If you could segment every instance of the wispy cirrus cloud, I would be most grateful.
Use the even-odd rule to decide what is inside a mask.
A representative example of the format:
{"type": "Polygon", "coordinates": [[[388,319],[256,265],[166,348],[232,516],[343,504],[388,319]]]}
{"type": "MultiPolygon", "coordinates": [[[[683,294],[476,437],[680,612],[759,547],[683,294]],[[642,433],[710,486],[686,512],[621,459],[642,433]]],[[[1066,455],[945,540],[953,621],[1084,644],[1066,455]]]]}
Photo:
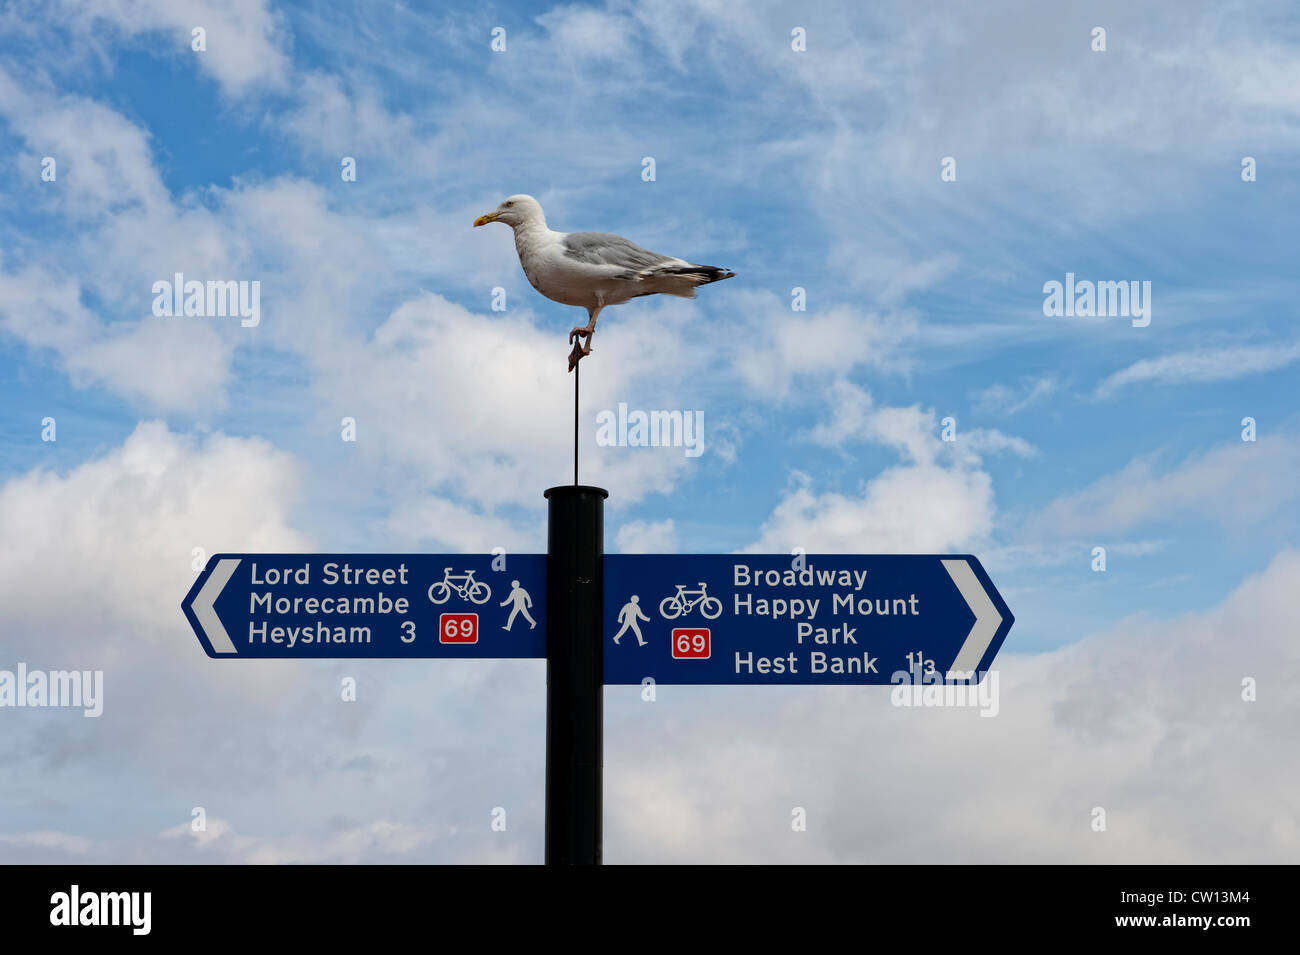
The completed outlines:
{"type": "Polygon", "coordinates": [[[1258,522],[1300,494],[1300,441],[1293,435],[1276,435],[1249,442],[1238,441],[1218,446],[1169,467],[1161,467],[1161,455],[1150,453],[1137,456],[1120,470],[1100,478],[1080,490],[1067,492],[1052,500],[1025,524],[1028,539],[1126,531],[1191,515],[1225,525],[1258,522]]]}
{"type": "Polygon", "coordinates": [[[1056,375],[1042,375],[1025,380],[1013,385],[995,383],[975,393],[973,397],[975,409],[984,413],[1015,415],[1058,393],[1062,384],[1056,375]]]}
{"type": "Polygon", "coordinates": [[[1096,397],[1108,398],[1127,387],[1145,383],[1176,385],[1227,381],[1277,370],[1300,360],[1300,342],[1280,345],[1254,345],[1182,351],[1134,363],[1106,377],[1096,388],[1096,397]]]}

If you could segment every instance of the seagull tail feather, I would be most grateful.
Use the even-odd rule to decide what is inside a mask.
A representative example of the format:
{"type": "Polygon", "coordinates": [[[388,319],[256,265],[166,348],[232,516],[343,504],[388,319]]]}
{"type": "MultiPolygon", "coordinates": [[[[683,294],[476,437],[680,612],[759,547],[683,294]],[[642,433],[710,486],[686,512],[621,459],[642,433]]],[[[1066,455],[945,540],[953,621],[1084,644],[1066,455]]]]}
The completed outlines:
{"type": "Polygon", "coordinates": [[[654,294],[665,294],[686,298],[695,298],[698,287],[732,277],[736,274],[729,269],[685,263],[681,265],[665,265],[646,270],[640,273],[643,287],[635,293],[633,297],[654,294]]]}
{"type": "Polygon", "coordinates": [[[667,275],[697,276],[702,280],[697,284],[706,284],[734,277],[736,273],[729,269],[711,266],[695,265],[676,267],[662,267],[654,270],[656,274],[667,275]]]}

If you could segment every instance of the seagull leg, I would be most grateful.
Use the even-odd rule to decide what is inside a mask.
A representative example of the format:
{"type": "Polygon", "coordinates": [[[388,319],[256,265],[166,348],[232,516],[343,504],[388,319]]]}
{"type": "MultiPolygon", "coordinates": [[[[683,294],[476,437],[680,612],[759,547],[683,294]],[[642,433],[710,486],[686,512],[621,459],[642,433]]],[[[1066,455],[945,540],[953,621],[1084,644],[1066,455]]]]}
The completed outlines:
{"type": "Polygon", "coordinates": [[[588,308],[589,316],[589,323],[584,327],[576,327],[569,333],[569,340],[574,346],[569,358],[569,371],[573,370],[580,359],[590,354],[591,350],[591,340],[593,336],[598,315],[603,308],[603,304],[588,308]],[[580,347],[578,343],[578,339],[584,339],[580,347]]]}

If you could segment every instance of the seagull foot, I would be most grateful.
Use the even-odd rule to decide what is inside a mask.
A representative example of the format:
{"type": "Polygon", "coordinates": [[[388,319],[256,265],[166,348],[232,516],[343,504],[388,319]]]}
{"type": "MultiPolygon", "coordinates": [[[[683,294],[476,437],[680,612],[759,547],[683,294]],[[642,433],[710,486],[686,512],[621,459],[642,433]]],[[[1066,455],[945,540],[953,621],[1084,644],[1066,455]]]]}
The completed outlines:
{"type": "Polygon", "coordinates": [[[581,345],[575,342],[574,346],[568,357],[568,371],[573,372],[577,364],[582,358],[588,356],[591,352],[589,336],[585,345],[581,345]]]}
{"type": "Polygon", "coordinates": [[[571,330],[568,337],[568,341],[572,344],[580,337],[584,337],[589,339],[592,333],[593,329],[586,327],[576,327],[571,330]]]}

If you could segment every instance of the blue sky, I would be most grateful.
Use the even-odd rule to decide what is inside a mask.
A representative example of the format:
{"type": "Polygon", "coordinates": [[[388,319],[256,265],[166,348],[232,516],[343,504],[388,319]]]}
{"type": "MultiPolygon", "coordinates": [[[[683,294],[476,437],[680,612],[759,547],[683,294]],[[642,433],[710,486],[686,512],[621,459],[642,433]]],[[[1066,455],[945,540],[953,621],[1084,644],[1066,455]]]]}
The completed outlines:
{"type": "MultiPolygon", "coordinates": [[[[540,297],[526,284],[506,228],[469,226],[511,192],[538,196],[554,229],[615,231],[653,249],[738,272],[692,301],[642,299],[605,311],[584,376],[584,479],[607,487],[610,550],[977,553],[1018,618],[1003,655],[1026,704],[983,727],[908,726],[886,708],[874,760],[903,772],[916,739],[966,740],[979,765],[1036,746],[1081,766],[1070,782],[1040,779],[1041,806],[1126,799],[1155,827],[1124,849],[1077,845],[1065,817],[1043,816],[1039,840],[1052,859],[1220,861],[1153,793],[1159,759],[1117,758],[1061,668],[1109,699],[1112,647],[1148,647],[1149,679],[1200,692],[1217,675],[1236,714],[1235,686],[1257,666],[1295,674],[1296,654],[1273,637],[1294,630],[1300,439],[1296,407],[1300,24],[1287,4],[874,4],[618,3],[542,6],[110,2],[9,3],[0,17],[0,509],[8,558],[3,655],[45,666],[101,666],[123,700],[92,729],[48,714],[3,713],[27,773],[0,784],[0,837],[16,857],[526,860],[540,856],[539,669],[515,662],[450,673],[423,664],[217,668],[199,654],[179,612],[193,551],[541,550],[544,488],[568,480],[571,449],[565,333],[585,315],[540,297]],[[174,274],[261,282],[262,323],[151,316],[152,283],[174,274]],[[595,414],[618,406],[703,411],[706,452],[594,446],[595,414]],[[1077,278],[1151,282],[1152,319],[1045,317],[1043,284],[1077,278]],[[523,821],[497,841],[457,820],[512,798],[523,821]],[[206,842],[171,833],[203,799],[226,827],[206,842]],[[345,716],[321,701],[353,670],[370,692],[345,716]],[[204,757],[164,724],[193,719],[204,757]],[[1171,650],[1204,629],[1212,654],[1171,650]],[[341,417],[357,419],[358,441],[340,441],[341,417]],[[357,181],[339,177],[343,156],[356,158],[357,181]],[[57,442],[40,440],[44,417],[56,418],[57,442]],[[956,159],[957,181],[940,180],[943,157],[956,159]],[[1242,418],[1255,418],[1259,440],[1242,441],[1242,418]],[[1105,573],[1090,569],[1096,546],[1108,549],[1105,573]],[[190,49],[192,27],[206,29],[207,49],[190,49]],[[326,706],[304,731],[296,716],[326,706]]],[[[683,794],[719,751],[776,714],[814,737],[865,694],[690,689],[646,717],[637,698],[609,691],[608,788],[629,803],[606,821],[617,860],[688,858],[702,838],[720,858],[867,859],[914,851],[928,858],[1026,859],[997,837],[1012,823],[990,816],[966,858],[943,844],[900,845],[856,829],[801,846],[759,835],[767,805],[747,803],[726,826],[683,794]],[[702,721],[737,733],[681,735],[702,721]]],[[[833,817],[837,799],[889,800],[871,781],[803,766],[805,736],[771,733],[715,761],[742,781],[754,762],[810,786],[833,817]]],[[[1300,837],[1293,795],[1269,831],[1236,831],[1221,850],[1266,856],[1300,837]]],[[[1183,701],[1156,712],[1163,739],[1225,720],[1183,701]]],[[[1258,745],[1296,719],[1294,701],[1258,702],[1258,745]]],[[[829,763],[855,760],[843,739],[818,750],[829,763]]],[[[1238,792],[1189,800],[1233,811],[1238,792]]],[[[1115,704],[1142,707],[1161,695],[1148,689],[1115,704]]]]}

